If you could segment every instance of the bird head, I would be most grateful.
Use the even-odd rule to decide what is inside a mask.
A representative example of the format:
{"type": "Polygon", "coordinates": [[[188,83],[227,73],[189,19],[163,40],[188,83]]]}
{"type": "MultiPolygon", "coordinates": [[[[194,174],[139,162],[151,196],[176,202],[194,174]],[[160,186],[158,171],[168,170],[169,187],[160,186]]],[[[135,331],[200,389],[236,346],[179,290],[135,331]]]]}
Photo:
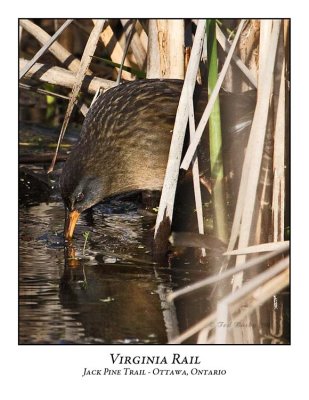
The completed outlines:
{"type": "Polygon", "coordinates": [[[74,230],[79,217],[82,212],[90,208],[101,201],[104,196],[102,192],[102,183],[98,177],[88,175],[79,179],[79,174],[73,174],[71,170],[70,173],[64,173],[61,177],[60,184],[62,197],[67,211],[66,216],[65,238],[70,240],[73,236],[74,230]]]}

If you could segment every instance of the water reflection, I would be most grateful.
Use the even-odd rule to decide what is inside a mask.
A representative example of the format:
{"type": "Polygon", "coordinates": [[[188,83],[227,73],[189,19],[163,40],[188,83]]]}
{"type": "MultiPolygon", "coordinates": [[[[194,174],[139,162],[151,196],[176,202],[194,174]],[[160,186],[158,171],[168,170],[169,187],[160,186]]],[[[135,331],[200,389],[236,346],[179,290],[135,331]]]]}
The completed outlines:
{"type": "Polygon", "coordinates": [[[204,277],[206,273],[202,265],[200,269],[185,264],[185,268],[172,268],[158,265],[152,262],[149,244],[154,216],[139,210],[132,203],[115,201],[94,208],[92,214],[83,216],[77,228],[74,252],[65,256],[63,249],[63,206],[59,201],[20,209],[20,262],[19,273],[20,283],[19,290],[20,298],[19,329],[20,343],[165,343],[179,332],[178,322],[180,316],[181,329],[200,317],[200,311],[205,312],[205,306],[194,305],[194,311],[190,310],[190,302],[185,302],[185,307],[181,307],[179,316],[174,306],[166,302],[166,293],[175,288],[204,277]],[[87,230],[91,232],[84,256],[83,254],[84,239],[81,233],[87,230]]]}
{"type": "MultiPolygon", "coordinates": [[[[44,203],[20,208],[20,221],[19,242],[19,343],[24,344],[159,344],[167,342],[215,310],[216,299],[212,295],[212,287],[195,292],[194,296],[181,297],[173,304],[166,302],[166,295],[171,291],[197,281],[215,273],[220,264],[216,265],[215,260],[209,259],[207,265],[194,263],[190,253],[173,259],[166,266],[153,263],[150,252],[150,243],[155,216],[140,209],[132,202],[114,201],[93,208],[92,212],[81,216],[75,235],[74,246],[64,251],[63,230],[64,207],[61,202],[44,203]],[[90,233],[85,249],[83,234],[86,230],[90,233]]],[[[273,299],[260,308],[250,318],[250,336],[242,343],[286,343],[289,339],[287,314],[289,314],[288,293],[277,294],[276,305],[273,299]]],[[[198,336],[194,336],[185,343],[196,343],[198,336]]]]}

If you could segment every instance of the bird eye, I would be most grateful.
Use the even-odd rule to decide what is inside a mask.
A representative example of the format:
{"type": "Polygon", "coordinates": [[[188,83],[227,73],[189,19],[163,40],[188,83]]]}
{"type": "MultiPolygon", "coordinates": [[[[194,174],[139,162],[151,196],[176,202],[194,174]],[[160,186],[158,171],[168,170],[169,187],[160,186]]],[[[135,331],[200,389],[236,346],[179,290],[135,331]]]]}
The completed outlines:
{"type": "Polygon", "coordinates": [[[81,192],[77,194],[79,195],[76,196],[76,200],[74,201],[78,202],[82,201],[84,197],[84,194],[81,192]]]}

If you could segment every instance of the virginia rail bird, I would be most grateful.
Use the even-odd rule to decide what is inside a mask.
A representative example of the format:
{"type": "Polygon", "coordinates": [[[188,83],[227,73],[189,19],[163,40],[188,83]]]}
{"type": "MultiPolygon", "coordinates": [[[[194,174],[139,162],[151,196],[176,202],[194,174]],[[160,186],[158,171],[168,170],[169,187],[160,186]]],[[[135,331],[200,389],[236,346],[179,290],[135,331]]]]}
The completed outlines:
{"type": "MultiPolygon", "coordinates": [[[[125,83],[110,89],[97,99],[88,112],[83,124],[78,144],[72,150],[64,166],[60,180],[61,192],[68,214],[65,232],[66,239],[72,238],[77,220],[82,212],[109,197],[123,193],[141,190],[161,190],[163,183],[177,108],[183,84],[182,80],[139,80],[125,83]]],[[[197,86],[195,91],[194,98],[199,98],[195,109],[197,120],[201,115],[207,103],[207,91],[197,86]]],[[[238,101],[239,105],[248,103],[246,96],[244,100],[238,101]]],[[[252,116],[252,112],[246,118],[250,120],[252,116]]],[[[233,116],[238,112],[232,111],[233,116]]]]}
{"type": "Polygon", "coordinates": [[[61,193],[66,207],[69,213],[65,231],[66,238],[72,238],[76,223],[81,213],[110,196],[138,190],[161,190],[163,183],[174,122],[182,87],[184,81],[170,80],[140,80],[122,84],[109,90],[100,96],[89,110],[83,124],[79,142],[72,150],[64,166],[60,180],[61,193]]]}

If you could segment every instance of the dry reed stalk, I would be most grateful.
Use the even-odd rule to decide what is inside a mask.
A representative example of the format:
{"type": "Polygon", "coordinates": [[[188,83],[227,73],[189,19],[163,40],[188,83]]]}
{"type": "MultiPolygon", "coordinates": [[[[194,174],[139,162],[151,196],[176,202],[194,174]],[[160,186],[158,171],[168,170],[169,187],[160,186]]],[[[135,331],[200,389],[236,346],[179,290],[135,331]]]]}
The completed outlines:
{"type": "MultiPolygon", "coordinates": [[[[123,51],[121,46],[115,35],[110,25],[107,25],[103,31],[100,35],[100,38],[109,54],[112,61],[117,64],[121,64],[122,57],[123,55],[123,51]]],[[[122,78],[126,80],[131,80],[133,79],[132,74],[126,71],[122,71],[122,78]]],[[[132,65],[126,56],[124,63],[124,65],[131,68],[133,66],[132,65]]],[[[118,68],[115,69],[118,71],[118,68]]]]}
{"type": "MultiPolygon", "coordinates": [[[[263,153],[264,143],[267,125],[267,121],[272,84],[274,66],[280,28],[280,21],[263,20],[261,23],[261,37],[265,42],[265,46],[262,46],[260,54],[262,63],[260,68],[259,77],[257,103],[252,125],[245,157],[242,176],[233,224],[232,232],[235,236],[235,227],[239,233],[239,240],[238,247],[243,248],[248,246],[250,237],[260,171],[263,153]],[[269,32],[269,24],[272,28],[270,36],[264,35],[264,29],[269,32]],[[236,213],[238,219],[236,221],[236,213]]],[[[233,290],[235,290],[242,285],[242,272],[234,277],[233,290]]],[[[246,256],[238,256],[236,260],[236,265],[244,262],[246,256]]],[[[232,233],[228,247],[228,251],[232,250],[235,243],[232,243],[232,233]]],[[[233,240],[236,240],[233,235],[233,240]]]]}
{"type": "MultiPolygon", "coordinates": [[[[69,18],[55,33],[52,37],[51,37],[40,28],[34,24],[30,21],[26,20],[20,20],[21,27],[22,26],[36,37],[35,32],[39,32],[41,34],[40,38],[44,37],[44,44],[43,46],[20,72],[19,75],[19,79],[21,79],[47,50],[50,50],[61,62],[65,63],[72,55],[67,51],[58,43],[54,43],[62,32],[70,25],[73,20],[69,18]]],[[[75,60],[75,64],[71,61],[68,67],[76,72],[77,68],[75,65],[78,63],[75,60]]],[[[43,44],[43,39],[39,41],[43,44]]]]}
{"type": "Polygon", "coordinates": [[[156,223],[155,230],[155,238],[162,221],[167,217],[171,223],[173,212],[175,195],[179,172],[179,168],[185,133],[188,120],[188,92],[193,93],[195,87],[196,79],[203,42],[205,34],[206,21],[202,20],[199,20],[195,36],[190,59],[177,111],[172,138],[167,166],[164,181],[156,223]]]}
{"type": "Polygon", "coordinates": [[[167,45],[167,50],[169,57],[169,71],[168,78],[179,79],[184,79],[184,19],[172,19],[168,20],[167,45]]]}
{"type": "Polygon", "coordinates": [[[232,256],[244,254],[250,254],[264,252],[272,251],[283,248],[282,247],[282,245],[287,244],[290,242],[288,241],[278,241],[276,242],[266,243],[255,245],[240,249],[229,251],[224,253],[223,255],[226,256],[232,256]]]}
{"type": "Polygon", "coordinates": [[[156,20],[150,19],[148,22],[148,32],[149,30],[148,39],[147,64],[147,68],[146,79],[157,79],[161,78],[160,73],[159,48],[158,39],[156,20]]]}
{"type": "MultiPolygon", "coordinates": [[[[254,151],[254,146],[251,142],[251,146],[248,144],[242,170],[242,175],[240,184],[239,189],[238,196],[233,222],[230,238],[227,251],[233,250],[237,240],[239,233],[240,226],[243,209],[246,197],[246,189],[248,182],[248,173],[250,165],[251,159],[255,156],[254,151]]],[[[264,35],[264,29],[263,32],[264,35]]],[[[251,133],[250,136],[251,138],[251,133]]],[[[250,144],[250,139],[249,142],[250,144]]]]}
{"type": "Polygon", "coordinates": [[[147,78],[170,79],[184,79],[184,20],[177,20],[159,19],[157,20],[149,20],[148,37],[147,68],[147,78]]]}
{"type": "MultiPolygon", "coordinates": [[[[144,48],[139,35],[136,31],[136,27],[135,26],[134,30],[131,43],[131,48],[136,61],[137,65],[140,70],[143,70],[146,62],[147,56],[146,52],[144,48]]],[[[124,29],[124,31],[127,37],[128,37],[130,30],[130,20],[126,19],[121,19],[121,23],[124,29]]]]}
{"type": "Polygon", "coordinates": [[[207,278],[199,281],[189,286],[180,289],[172,293],[168,293],[167,300],[172,301],[176,298],[190,293],[194,291],[228,278],[241,271],[244,271],[257,266],[288,250],[289,248],[289,242],[283,242],[277,249],[268,254],[256,257],[244,263],[219,274],[207,278]]]}
{"type": "Polygon", "coordinates": [[[182,162],[180,168],[187,170],[196,151],[198,145],[207,123],[214,104],[217,97],[226,73],[236,46],[238,40],[243,27],[245,21],[243,19],[239,25],[232,45],[230,49],[221,71],[217,82],[210,97],[207,105],[195,133],[193,140],[189,146],[182,162]]]}
{"type": "MultiPolygon", "coordinates": [[[[285,127],[285,61],[283,58],[280,80],[279,95],[277,107],[277,112],[275,125],[274,140],[273,173],[274,172],[272,205],[273,239],[275,241],[280,241],[284,240],[284,225],[285,203],[285,127]]],[[[284,49],[284,42],[283,47],[284,49]]]]}
{"type": "Polygon", "coordinates": [[[19,24],[19,34],[18,32],[19,36],[19,45],[20,45],[22,38],[23,31],[23,27],[19,24]]]}
{"type": "MultiPolygon", "coordinates": [[[[35,63],[32,67],[26,74],[23,79],[28,79],[32,78],[37,80],[72,89],[74,85],[76,78],[76,74],[65,69],[60,67],[52,66],[46,64],[35,63]]],[[[116,85],[117,84],[113,81],[101,78],[95,77],[86,76],[84,80],[86,84],[86,89],[89,94],[95,94],[98,89],[102,88],[106,90],[116,85]]],[[[20,69],[27,64],[28,61],[20,57],[19,62],[19,67],[20,69]]]]}
{"type": "Polygon", "coordinates": [[[261,76],[261,72],[263,68],[265,69],[266,64],[268,57],[269,45],[272,32],[273,28],[273,20],[262,20],[261,23],[260,28],[260,32],[259,53],[259,81],[263,80],[263,76],[261,76]]]}
{"type": "Polygon", "coordinates": [[[55,163],[60,144],[63,138],[66,129],[78,95],[82,85],[85,76],[92,59],[94,53],[97,45],[98,40],[104,26],[105,20],[98,20],[95,25],[90,35],[84,50],[83,56],[82,56],[80,68],[76,75],[76,80],[74,85],[72,89],[71,96],[60,133],[54,158],[48,170],[48,174],[53,170],[55,163]]]}
{"type": "MultiPolygon", "coordinates": [[[[242,61],[236,54],[233,54],[232,58],[235,63],[238,67],[252,84],[256,89],[257,86],[257,80],[255,76],[242,61]]],[[[228,40],[223,33],[218,25],[216,27],[216,33],[217,39],[222,48],[225,52],[228,52],[231,46],[228,40]]]]}
{"type": "Polygon", "coordinates": [[[283,271],[288,268],[289,264],[289,256],[280,261],[270,268],[253,278],[237,290],[231,293],[218,302],[217,307],[216,317],[217,321],[216,328],[215,340],[216,344],[223,344],[227,343],[227,332],[229,324],[229,309],[232,303],[233,304],[239,309],[239,307],[236,303],[246,296],[252,294],[253,291],[258,288],[283,271]]]}
{"type": "MultiPolygon", "coordinates": [[[[251,229],[252,231],[250,240],[255,243],[262,243],[271,240],[272,234],[271,230],[272,226],[271,219],[272,221],[271,209],[273,193],[273,181],[274,177],[273,168],[274,144],[275,119],[278,108],[278,95],[280,83],[282,65],[284,58],[283,33],[283,29],[281,29],[279,34],[275,64],[274,68],[270,102],[268,116],[264,147],[263,152],[259,182],[256,197],[259,201],[255,208],[253,221],[251,229]]],[[[263,46],[269,45],[267,41],[260,43],[260,49],[263,54],[267,53],[267,48],[263,50],[263,46]]],[[[260,67],[262,68],[263,63],[260,67]]]]}

